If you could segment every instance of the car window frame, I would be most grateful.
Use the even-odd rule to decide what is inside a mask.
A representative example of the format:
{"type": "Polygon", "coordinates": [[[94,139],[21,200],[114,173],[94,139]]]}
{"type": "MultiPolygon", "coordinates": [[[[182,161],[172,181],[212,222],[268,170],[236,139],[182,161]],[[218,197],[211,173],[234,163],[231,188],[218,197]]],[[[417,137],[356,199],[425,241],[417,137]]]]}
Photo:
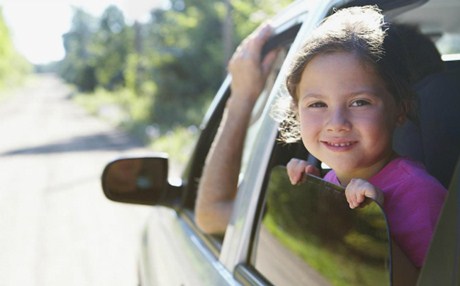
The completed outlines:
{"type": "MultiPolygon", "coordinates": [[[[198,182],[201,176],[205,161],[222,120],[226,104],[231,95],[231,77],[227,75],[210,106],[200,126],[201,132],[195,146],[191,159],[184,172],[185,181],[183,196],[181,205],[176,209],[179,215],[200,238],[214,256],[219,257],[221,250],[224,236],[207,234],[199,229],[194,220],[194,208],[198,187],[198,182]]],[[[267,44],[264,48],[264,54],[276,49],[281,45],[285,45],[290,38],[296,35],[302,25],[299,23],[275,35],[267,44]]],[[[265,102],[259,105],[260,110],[253,113],[257,122],[263,114],[262,110],[271,93],[279,71],[274,70],[278,67],[274,66],[271,73],[275,72],[270,86],[266,86],[262,92],[263,96],[259,99],[265,102]]],[[[245,147],[243,151],[243,156],[249,160],[250,154],[245,154],[250,152],[253,147],[253,143],[245,141],[245,147]]],[[[286,54],[281,58],[279,69],[285,61],[286,54]]],[[[244,176],[244,170],[241,170],[240,176],[244,176]]],[[[252,128],[252,123],[248,128],[252,128]]]]}

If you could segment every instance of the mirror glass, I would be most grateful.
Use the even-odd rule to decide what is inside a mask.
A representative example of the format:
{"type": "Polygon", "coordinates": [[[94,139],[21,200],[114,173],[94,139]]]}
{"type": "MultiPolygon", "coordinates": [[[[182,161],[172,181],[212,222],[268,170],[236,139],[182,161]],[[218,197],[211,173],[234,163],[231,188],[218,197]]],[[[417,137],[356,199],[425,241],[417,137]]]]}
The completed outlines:
{"type": "Polygon", "coordinates": [[[107,165],[103,175],[102,182],[104,191],[108,198],[119,201],[146,203],[157,203],[166,189],[167,183],[167,159],[163,158],[128,158],[114,161],[107,165]]]}

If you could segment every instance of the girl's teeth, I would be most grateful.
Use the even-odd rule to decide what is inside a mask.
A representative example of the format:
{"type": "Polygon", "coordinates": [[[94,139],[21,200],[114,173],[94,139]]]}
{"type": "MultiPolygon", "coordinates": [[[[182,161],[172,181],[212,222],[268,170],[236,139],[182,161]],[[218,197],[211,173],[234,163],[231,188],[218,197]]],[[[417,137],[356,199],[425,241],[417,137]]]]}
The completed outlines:
{"type": "Polygon", "coordinates": [[[340,143],[336,144],[332,143],[331,145],[333,145],[335,147],[342,147],[349,146],[352,144],[350,143],[340,143]]]}

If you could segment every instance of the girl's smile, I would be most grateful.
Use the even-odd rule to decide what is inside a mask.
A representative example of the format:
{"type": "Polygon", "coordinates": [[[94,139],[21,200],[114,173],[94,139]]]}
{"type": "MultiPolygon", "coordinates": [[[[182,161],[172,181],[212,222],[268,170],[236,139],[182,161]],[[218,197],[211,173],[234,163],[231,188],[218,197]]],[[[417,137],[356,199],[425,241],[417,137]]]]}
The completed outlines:
{"type": "Polygon", "coordinates": [[[393,157],[392,144],[392,135],[397,123],[403,120],[402,110],[398,108],[392,95],[388,92],[384,82],[370,65],[365,63],[352,53],[342,52],[336,52],[327,54],[318,55],[309,62],[304,70],[297,90],[302,140],[304,144],[312,154],[335,170],[342,183],[346,183],[354,177],[366,179],[379,171],[393,157]]]}
{"type": "Polygon", "coordinates": [[[357,142],[358,141],[353,141],[337,140],[333,140],[331,141],[321,141],[325,146],[325,147],[330,149],[331,151],[338,152],[342,152],[350,150],[357,142]]]}

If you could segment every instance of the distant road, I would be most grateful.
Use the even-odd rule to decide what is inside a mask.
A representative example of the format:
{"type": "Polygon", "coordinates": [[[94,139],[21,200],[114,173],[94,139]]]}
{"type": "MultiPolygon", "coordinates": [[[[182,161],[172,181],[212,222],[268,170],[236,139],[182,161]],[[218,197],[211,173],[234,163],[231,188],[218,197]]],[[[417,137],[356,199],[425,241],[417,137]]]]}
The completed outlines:
{"type": "Polygon", "coordinates": [[[140,230],[151,208],[111,202],[104,197],[100,187],[100,175],[106,162],[123,153],[142,150],[142,146],[127,135],[113,128],[100,120],[90,116],[68,99],[69,91],[56,77],[45,75],[0,103],[0,286],[7,286],[105,286],[121,286],[136,285],[136,257],[140,230]]]}

